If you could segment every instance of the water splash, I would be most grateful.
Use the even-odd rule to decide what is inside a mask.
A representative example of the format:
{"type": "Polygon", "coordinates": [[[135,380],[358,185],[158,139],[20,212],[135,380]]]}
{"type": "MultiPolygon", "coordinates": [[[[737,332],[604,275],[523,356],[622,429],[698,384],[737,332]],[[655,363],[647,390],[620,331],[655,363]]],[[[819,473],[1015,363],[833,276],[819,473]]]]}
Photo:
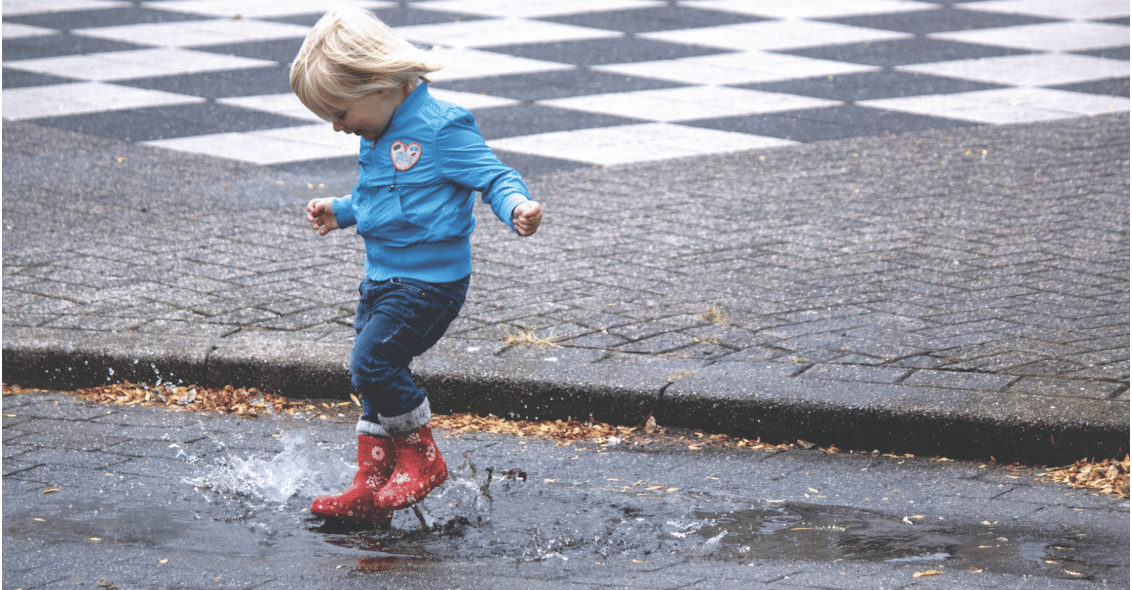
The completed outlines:
{"type": "Polygon", "coordinates": [[[282,428],[279,439],[283,446],[283,451],[271,457],[256,456],[244,458],[227,454],[201,476],[191,481],[199,488],[210,490],[222,494],[258,498],[270,503],[283,504],[293,497],[310,497],[336,493],[348,486],[357,467],[342,460],[338,452],[323,448],[315,442],[305,419],[298,418],[281,422],[282,428]]]}

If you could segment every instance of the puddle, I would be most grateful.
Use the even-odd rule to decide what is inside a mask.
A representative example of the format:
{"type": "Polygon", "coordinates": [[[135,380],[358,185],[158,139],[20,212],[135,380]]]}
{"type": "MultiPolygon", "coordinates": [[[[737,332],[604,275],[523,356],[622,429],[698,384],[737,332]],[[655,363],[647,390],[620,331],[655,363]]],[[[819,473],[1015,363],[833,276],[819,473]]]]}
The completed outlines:
{"type": "Polygon", "coordinates": [[[803,558],[820,561],[860,561],[945,567],[954,570],[978,570],[1016,575],[1035,575],[1071,579],[1093,579],[1105,576],[1109,566],[1087,563],[1097,553],[1106,551],[1099,543],[1079,536],[1056,536],[1016,527],[950,523],[945,521],[920,521],[910,524],[901,517],[850,508],[794,503],[782,503],[773,507],[747,509],[724,512],[694,511],[689,525],[700,539],[718,542],[710,558],[723,560],[803,558]]]}
{"type": "Polygon", "coordinates": [[[112,506],[90,506],[76,512],[89,515],[87,525],[77,516],[68,520],[69,537],[107,536],[106,530],[121,531],[122,541],[188,547],[189,541],[176,539],[184,527],[192,526],[194,539],[233,537],[231,525],[257,538],[259,547],[287,548],[278,555],[303,555],[366,572],[426,567],[429,562],[501,559],[512,562],[592,562],[615,558],[672,563],[701,560],[743,564],[765,560],[855,561],[954,570],[973,569],[996,573],[1074,579],[1118,580],[1127,577],[1127,563],[1114,543],[1027,528],[921,519],[909,523],[902,516],[853,508],[789,502],[711,503],[701,497],[679,494],[648,496],[627,495],[595,484],[528,478],[520,467],[532,468],[534,458],[520,457],[508,447],[494,454],[515,465],[476,465],[490,444],[468,440],[449,451],[450,479],[423,501],[419,511],[398,511],[389,530],[359,530],[325,523],[305,511],[314,495],[339,492],[351,482],[355,466],[343,460],[354,449],[321,447],[304,421],[282,422],[278,441],[283,451],[245,454],[227,449],[219,459],[196,460],[197,475],[181,482],[196,491],[199,508],[174,514],[116,512],[112,506]]]}

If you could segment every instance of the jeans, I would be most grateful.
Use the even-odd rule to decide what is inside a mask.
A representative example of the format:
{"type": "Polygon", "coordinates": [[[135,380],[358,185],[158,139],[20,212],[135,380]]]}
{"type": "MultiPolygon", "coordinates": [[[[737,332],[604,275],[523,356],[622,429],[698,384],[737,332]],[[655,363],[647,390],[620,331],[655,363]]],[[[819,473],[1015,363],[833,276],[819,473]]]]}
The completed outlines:
{"type": "Polygon", "coordinates": [[[436,284],[410,279],[397,277],[381,282],[364,279],[359,288],[360,296],[355,323],[356,337],[350,364],[351,381],[362,402],[363,420],[379,424],[379,416],[391,417],[406,414],[425,402],[426,393],[413,382],[409,366],[410,362],[435,344],[458,314],[464,302],[469,283],[469,277],[450,283],[436,284]]]}

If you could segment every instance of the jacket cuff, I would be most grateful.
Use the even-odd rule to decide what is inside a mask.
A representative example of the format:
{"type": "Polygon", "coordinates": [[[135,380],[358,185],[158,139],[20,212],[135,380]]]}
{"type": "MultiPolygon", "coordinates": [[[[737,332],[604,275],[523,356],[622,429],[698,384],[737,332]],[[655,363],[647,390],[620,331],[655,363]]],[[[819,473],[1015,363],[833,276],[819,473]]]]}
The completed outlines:
{"type": "Polygon", "coordinates": [[[514,192],[503,198],[499,209],[500,217],[510,228],[514,230],[513,216],[515,208],[520,205],[531,200],[528,196],[518,192],[514,192]]]}
{"type": "Polygon", "coordinates": [[[339,229],[347,228],[356,224],[354,209],[352,205],[352,196],[338,198],[332,199],[332,206],[339,229]]]}

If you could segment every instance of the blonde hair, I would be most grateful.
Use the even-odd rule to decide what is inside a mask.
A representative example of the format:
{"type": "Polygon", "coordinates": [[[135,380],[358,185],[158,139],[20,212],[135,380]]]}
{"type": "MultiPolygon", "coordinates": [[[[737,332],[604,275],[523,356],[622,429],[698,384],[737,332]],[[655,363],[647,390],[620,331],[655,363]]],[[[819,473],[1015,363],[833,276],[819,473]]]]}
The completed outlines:
{"type": "Polygon", "coordinates": [[[307,108],[324,120],[332,120],[333,114],[327,99],[348,99],[359,98],[377,90],[397,88],[407,85],[415,88],[419,81],[428,81],[427,74],[439,70],[442,66],[431,61],[428,54],[400,37],[372,13],[358,8],[344,7],[330,11],[319,20],[307,36],[291,68],[290,79],[292,90],[307,108]]]}

